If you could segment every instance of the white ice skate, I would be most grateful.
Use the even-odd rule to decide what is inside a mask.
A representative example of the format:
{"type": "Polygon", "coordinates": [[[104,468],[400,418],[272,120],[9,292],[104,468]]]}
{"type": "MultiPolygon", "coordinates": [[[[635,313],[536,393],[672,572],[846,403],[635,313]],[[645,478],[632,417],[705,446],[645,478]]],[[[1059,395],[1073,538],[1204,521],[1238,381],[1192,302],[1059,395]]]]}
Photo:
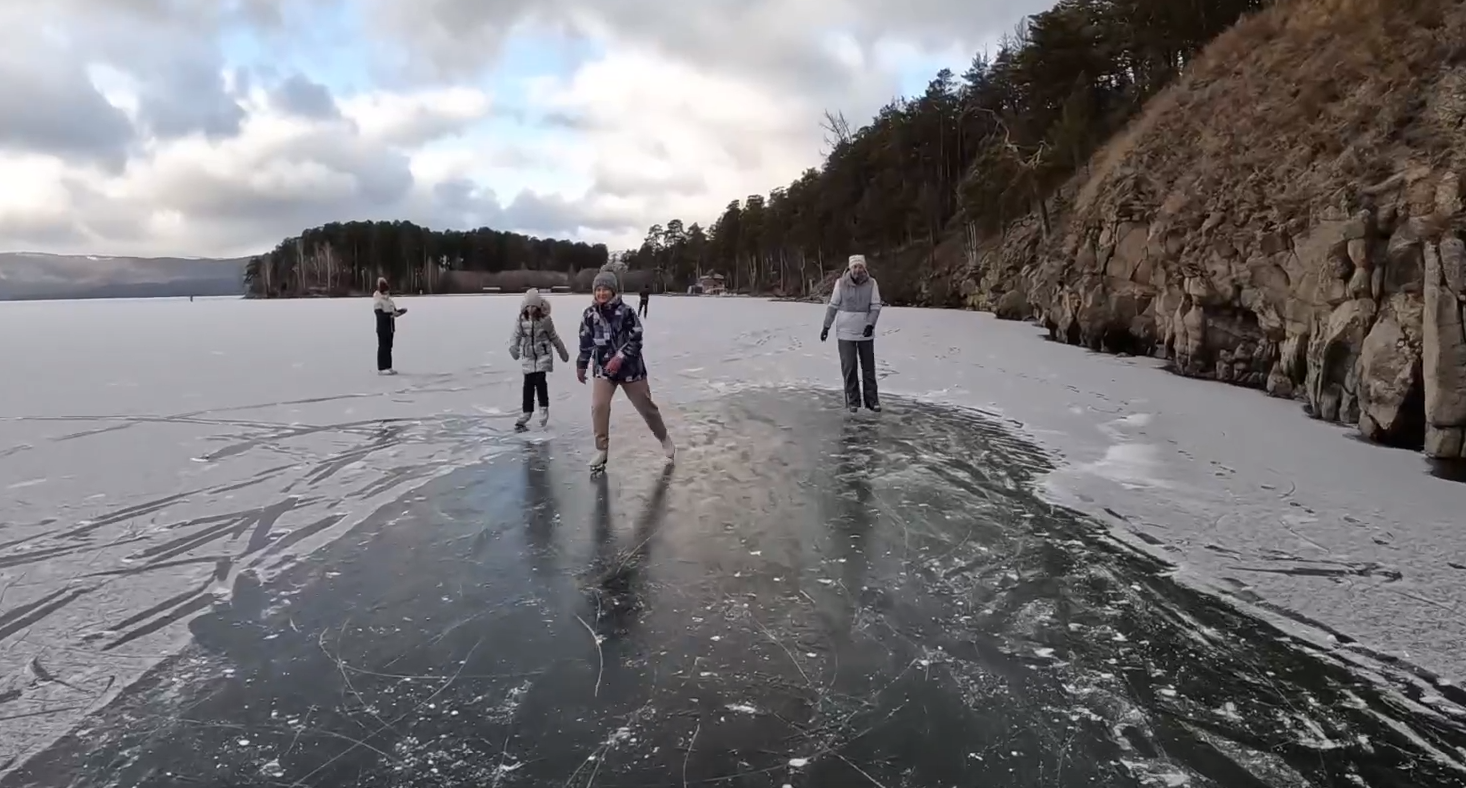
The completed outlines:
{"type": "Polygon", "coordinates": [[[528,411],[524,411],[516,420],[514,424],[515,428],[521,430],[525,429],[532,416],[532,412],[528,411]]]}
{"type": "MultiPolygon", "coordinates": [[[[543,428],[547,426],[549,418],[549,412],[548,407],[542,407],[539,411],[539,426],[543,428]]],[[[526,421],[528,418],[528,414],[525,414],[526,421]]]]}
{"type": "Polygon", "coordinates": [[[608,459],[608,450],[598,450],[589,462],[589,467],[592,472],[599,472],[605,469],[608,459]]]}
{"type": "Polygon", "coordinates": [[[676,448],[670,436],[667,436],[661,443],[663,449],[668,460],[671,461],[675,459],[676,452],[676,448]]]}

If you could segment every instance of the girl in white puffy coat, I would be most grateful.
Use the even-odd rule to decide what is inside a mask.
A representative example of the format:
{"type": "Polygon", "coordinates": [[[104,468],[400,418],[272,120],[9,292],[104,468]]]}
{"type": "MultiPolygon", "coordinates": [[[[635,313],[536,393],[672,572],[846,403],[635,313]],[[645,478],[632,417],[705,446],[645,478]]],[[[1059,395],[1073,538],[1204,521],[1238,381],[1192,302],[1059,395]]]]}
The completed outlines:
{"type": "Polygon", "coordinates": [[[547,374],[553,371],[554,355],[558,354],[562,361],[568,362],[568,352],[557,332],[550,314],[550,304],[533,288],[525,293],[509,344],[510,355],[520,361],[524,375],[522,413],[514,426],[524,429],[532,416],[536,399],[540,407],[540,426],[546,425],[548,420],[548,397],[547,374]]]}

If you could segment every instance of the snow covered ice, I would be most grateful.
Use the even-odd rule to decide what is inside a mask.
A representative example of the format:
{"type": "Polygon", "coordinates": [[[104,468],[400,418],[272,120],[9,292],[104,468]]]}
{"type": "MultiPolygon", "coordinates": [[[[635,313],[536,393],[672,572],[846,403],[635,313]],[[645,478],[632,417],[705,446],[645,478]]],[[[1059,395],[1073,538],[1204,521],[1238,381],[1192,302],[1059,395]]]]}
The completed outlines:
{"type": "MultiPolygon", "coordinates": [[[[144,779],[316,785],[584,785],[602,779],[660,784],[763,771],[768,784],[1238,785],[1457,784],[1466,777],[1466,623],[1465,486],[1429,476],[1419,456],[1365,445],[1262,394],[1173,377],[1148,360],[1098,356],[1040,340],[1034,328],[974,313],[886,309],[876,341],[887,413],[849,417],[841,411],[835,350],[818,342],[821,306],[742,299],[655,298],[645,346],[655,394],[682,449],[672,469],[624,398],[614,406],[610,473],[589,476],[588,393],[564,364],[551,377],[550,429],[514,436],[521,370],[506,352],[515,297],[402,298],[394,378],[376,377],[370,308],[365,300],[32,302],[0,305],[8,373],[0,397],[0,785],[129,785],[144,779]]],[[[561,296],[554,309],[566,335],[586,297],[561,296]]]]}

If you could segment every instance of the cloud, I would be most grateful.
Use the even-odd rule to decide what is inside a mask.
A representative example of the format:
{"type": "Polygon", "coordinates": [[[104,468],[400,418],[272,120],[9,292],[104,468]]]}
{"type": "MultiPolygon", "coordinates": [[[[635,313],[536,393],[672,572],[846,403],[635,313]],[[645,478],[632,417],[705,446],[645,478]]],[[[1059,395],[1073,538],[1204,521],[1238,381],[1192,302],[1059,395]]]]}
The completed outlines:
{"type": "Polygon", "coordinates": [[[155,252],[238,254],[261,251],[287,235],[329,221],[409,218],[441,225],[444,218],[485,223],[496,217],[486,204],[444,203],[432,187],[414,179],[411,156],[400,148],[405,138],[423,142],[455,131],[453,119],[461,117],[462,102],[451,98],[439,106],[432,95],[412,96],[380,95],[362,101],[361,107],[414,107],[416,112],[392,123],[366,110],[357,117],[305,115],[296,107],[278,107],[279,91],[260,90],[242,104],[246,116],[235,135],[216,139],[202,133],[156,145],[148,156],[133,159],[122,174],[110,175],[58,157],[31,157],[23,167],[18,159],[0,157],[0,173],[14,181],[39,185],[18,205],[0,204],[0,236],[11,242],[47,243],[74,251],[102,246],[118,254],[155,252]]]}
{"type": "Polygon", "coordinates": [[[647,54],[630,51],[609,55],[582,68],[570,78],[545,85],[535,101],[546,111],[581,118],[578,153],[562,159],[564,167],[583,169],[590,185],[583,199],[604,225],[624,227],[623,242],[636,242],[649,226],[679,216],[687,222],[712,220],[729,201],[786,183],[812,164],[821,141],[818,104],[796,93],[765,90],[745,77],[702,70],[647,54]]]}
{"type": "Polygon", "coordinates": [[[112,254],[243,254],[259,252],[306,227],[334,220],[402,218],[443,227],[481,226],[634,246],[648,227],[669,219],[710,222],[731,199],[769,191],[818,161],[823,111],[838,109],[857,122],[943,64],[957,67],[1046,0],[977,4],[945,0],[758,0],[675,3],[664,0],[360,0],[25,0],[0,5],[0,174],[8,188],[0,200],[0,247],[112,254]]]}
{"type": "Polygon", "coordinates": [[[571,200],[555,194],[542,195],[532,191],[521,191],[504,206],[492,190],[466,179],[439,181],[433,188],[432,215],[456,220],[453,225],[462,228],[488,226],[497,229],[511,229],[543,237],[571,237],[608,232],[613,234],[629,228],[615,217],[598,212],[583,201],[571,200]]]}
{"type": "Polygon", "coordinates": [[[0,237],[11,238],[36,246],[61,245],[78,240],[78,232],[67,209],[71,200],[63,168],[53,157],[30,154],[12,155],[0,159],[0,183],[6,183],[8,188],[0,189],[0,237]]]}
{"type": "Polygon", "coordinates": [[[883,42],[902,41],[924,51],[958,48],[971,52],[994,41],[1023,17],[1052,6],[1051,0],[968,1],[964,0],[910,0],[899,4],[881,0],[710,0],[678,4],[663,0],[621,0],[611,3],[588,0],[422,0],[413,4],[394,0],[365,0],[380,36],[397,41],[422,70],[451,75],[466,73],[497,60],[509,39],[533,30],[547,31],[606,42],[619,51],[632,50],[726,74],[741,74],[758,83],[777,83],[784,92],[844,96],[868,74],[830,43],[831,37],[848,37],[859,52],[872,50],[883,42]]]}
{"type": "Polygon", "coordinates": [[[294,74],[279,84],[271,93],[271,103],[283,112],[313,119],[328,119],[340,117],[340,111],[329,89],[301,74],[294,74]]]}
{"type": "Polygon", "coordinates": [[[181,60],[173,65],[171,70],[153,75],[139,84],[139,124],[156,138],[172,140],[200,133],[210,137],[223,138],[237,135],[245,118],[244,110],[225,88],[225,81],[217,63],[181,60]]]}
{"type": "Polygon", "coordinates": [[[0,150],[23,153],[45,153],[97,164],[116,170],[125,164],[128,148],[134,139],[134,128],[125,113],[107,101],[91,82],[86,72],[77,65],[65,62],[48,65],[50,58],[62,56],[53,48],[0,48],[0,150]]]}
{"type": "Polygon", "coordinates": [[[343,102],[342,111],[348,117],[354,120],[365,134],[388,143],[408,147],[417,146],[460,130],[471,123],[487,117],[491,107],[490,97],[480,89],[455,87],[416,93],[372,93],[354,97],[343,102]]]}
{"type": "Polygon", "coordinates": [[[35,69],[56,70],[76,64],[105,67],[123,78],[116,83],[139,131],[166,140],[201,133],[217,138],[236,134],[244,112],[227,89],[219,37],[232,20],[229,4],[211,6],[194,0],[143,0],[135,4],[114,0],[63,0],[49,7],[38,2],[19,2],[0,14],[0,23],[15,13],[8,34],[0,34],[0,42],[31,39],[51,42],[51,61],[32,49],[27,56],[35,69]]]}
{"type": "Polygon", "coordinates": [[[699,196],[708,192],[706,179],[697,171],[689,172],[666,171],[659,173],[620,167],[607,163],[598,164],[598,171],[592,189],[594,193],[615,197],[628,198],[648,192],[658,192],[669,197],[688,196],[699,196]]]}

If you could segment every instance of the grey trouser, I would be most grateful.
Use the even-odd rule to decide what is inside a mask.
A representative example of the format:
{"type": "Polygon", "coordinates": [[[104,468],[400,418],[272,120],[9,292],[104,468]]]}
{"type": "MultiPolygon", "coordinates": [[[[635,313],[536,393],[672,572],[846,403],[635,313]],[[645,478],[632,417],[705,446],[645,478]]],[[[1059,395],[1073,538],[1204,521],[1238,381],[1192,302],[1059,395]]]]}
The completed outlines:
{"type": "Polygon", "coordinates": [[[847,406],[854,407],[862,404],[869,409],[879,406],[873,344],[873,340],[846,340],[842,339],[837,341],[841,365],[847,406]],[[859,377],[857,373],[857,363],[859,368],[859,377]]]}

